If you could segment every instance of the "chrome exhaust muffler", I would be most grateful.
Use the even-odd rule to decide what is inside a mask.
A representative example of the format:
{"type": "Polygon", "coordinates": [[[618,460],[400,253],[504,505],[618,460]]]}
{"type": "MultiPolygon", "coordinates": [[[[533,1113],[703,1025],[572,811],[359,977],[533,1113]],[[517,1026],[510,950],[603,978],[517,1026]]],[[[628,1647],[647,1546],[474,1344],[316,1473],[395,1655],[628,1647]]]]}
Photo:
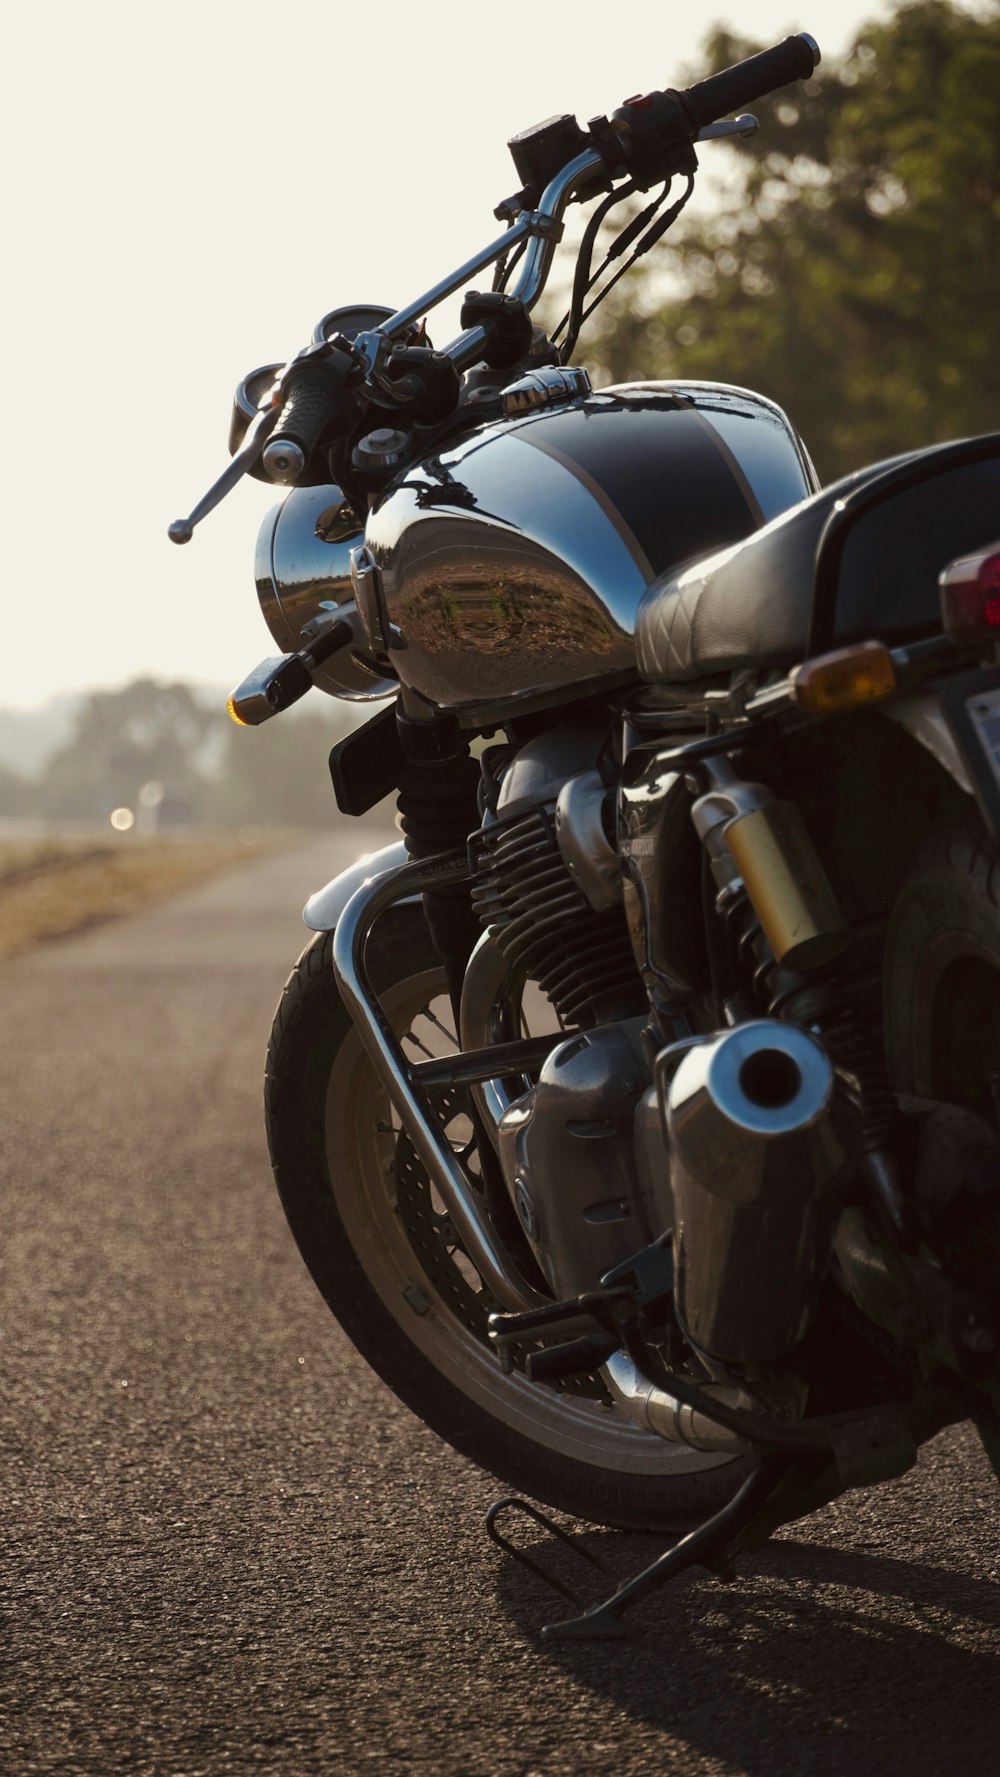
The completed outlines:
{"type": "Polygon", "coordinates": [[[785,1356],[804,1336],[827,1265],[842,1192],[860,1144],[860,1113],[818,1041],[799,1027],[763,1019],[742,1025],[689,1049],[668,1084],[658,1067],[658,1081],[670,1153],[676,1305],[680,1325],[696,1348],[726,1365],[770,1364],[785,1356]]]}

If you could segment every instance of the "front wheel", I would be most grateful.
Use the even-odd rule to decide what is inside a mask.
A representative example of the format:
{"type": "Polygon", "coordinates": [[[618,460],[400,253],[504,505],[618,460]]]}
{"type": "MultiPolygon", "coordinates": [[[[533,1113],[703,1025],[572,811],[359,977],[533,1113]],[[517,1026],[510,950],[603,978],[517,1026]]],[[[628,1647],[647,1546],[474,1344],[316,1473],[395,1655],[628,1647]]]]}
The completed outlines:
{"type": "MultiPolygon", "coordinates": [[[[743,1462],[670,1444],[640,1429],[612,1403],[598,1376],[571,1388],[532,1383],[520,1370],[504,1377],[486,1336],[490,1302],[365,1053],[338,993],[331,965],[332,934],[320,934],[305,950],[286,985],[275,1019],[267,1060],[265,1102],[271,1157],[280,1198],[297,1244],[323,1297],[356,1347],[405,1404],[455,1448],[509,1484],[587,1520],[624,1527],[669,1528],[714,1509],[728,1497],[744,1470],[743,1462]]],[[[369,940],[367,965],[383,1006],[410,1055],[442,1054],[455,1042],[443,972],[418,905],[405,905],[384,915],[369,940]]],[[[445,1099],[441,1113],[454,1146],[474,1164],[470,1124],[460,1098],[445,1099]]]]}

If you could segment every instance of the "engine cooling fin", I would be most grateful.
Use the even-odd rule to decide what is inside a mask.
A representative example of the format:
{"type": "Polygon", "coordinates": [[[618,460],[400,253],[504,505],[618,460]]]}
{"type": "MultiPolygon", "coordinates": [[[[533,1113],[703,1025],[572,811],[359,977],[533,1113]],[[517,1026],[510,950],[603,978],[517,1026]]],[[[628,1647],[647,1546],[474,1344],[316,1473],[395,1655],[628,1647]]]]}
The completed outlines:
{"type": "Polygon", "coordinates": [[[621,907],[595,912],[573,879],[560,852],[549,809],[537,808],[480,830],[471,842],[475,876],[472,892],[473,906],[484,928],[492,929],[499,947],[511,967],[537,983],[550,1000],[565,1028],[585,1028],[642,1011],[646,1005],[621,907]]]}

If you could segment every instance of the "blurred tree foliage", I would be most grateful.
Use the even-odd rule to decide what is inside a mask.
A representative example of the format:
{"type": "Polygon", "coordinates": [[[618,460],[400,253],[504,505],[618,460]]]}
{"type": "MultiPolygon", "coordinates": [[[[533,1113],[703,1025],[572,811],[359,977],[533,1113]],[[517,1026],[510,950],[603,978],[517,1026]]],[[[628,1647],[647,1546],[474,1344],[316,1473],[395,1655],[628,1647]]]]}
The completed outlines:
{"type": "Polygon", "coordinates": [[[145,677],[116,690],[92,692],[81,708],[71,740],[51,758],[45,775],[43,795],[46,813],[55,818],[100,818],[117,805],[136,806],[141,786],[155,780],[176,801],[188,803],[199,787],[197,757],[211,725],[211,713],[197,702],[190,688],[182,683],[161,684],[145,677]]]}
{"type": "MultiPolygon", "coordinates": [[[[1000,5],[974,15],[942,0],[916,0],[885,21],[866,26],[847,58],[758,105],[762,131],[738,150],[704,149],[703,164],[726,152],[733,170],[732,198],[716,213],[679,223],[670,238],[683,293],[658,301],[650,275],[597,313],[590,348],[612,380],[657,376],[718,379],[758,389],[783,405],[804,435],[824,480],[903,449],[996,428],[1000,417],[1000,5]]],[[[718,70],[764,46],[718,30],[708,40],[705,60],[718,70]]]]}
{"type": "Polygon", "coordinates": [[[329,749],[354,725],[349,706],[314,692],[309,710],[279,717],[258,728],[239,728],[228,720],[219,736],[222,745],[202,802],[203,817],[213,824],[328,828],[345,819],[337,810],[328,768],[329,749]]]}
{"type": "Polygon", "coordinates": [[[34,812],[32,786],[30,782],[16,772],[0,764],[0,817],[30,818],[34,812]]]}
{"type": "Polygon", "coordinates": [[[0,767],[0,816],[104,823],[113,808],[145,809],[144,822],[202,822],[219,826],[329,827],[339,819],[326,764],[331,746],[357,724],[354,707],[316,694],[305,711],[296,710],[257,729],[236,727],[225,713],[222,699],[209,704],[184,683],[163,684],[145,677],[116,690],[94,692],[82,703],[71,740],[51,756],[45,769],[34,779],[0,767]]]}

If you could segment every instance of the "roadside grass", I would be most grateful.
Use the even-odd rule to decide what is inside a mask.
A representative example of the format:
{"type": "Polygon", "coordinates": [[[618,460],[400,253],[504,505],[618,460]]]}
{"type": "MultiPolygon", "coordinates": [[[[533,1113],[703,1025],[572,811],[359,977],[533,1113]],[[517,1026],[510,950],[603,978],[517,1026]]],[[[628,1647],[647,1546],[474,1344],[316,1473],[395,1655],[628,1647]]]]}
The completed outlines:
{"type": "Polygon", "coordinates": [[[169,835],[134,835],[0,840],[0,959],[17,955],[47,940],[62,937],[164,897],[224,869],[295,843],[302,835],[278,831],[244,830],[240,833],[195,829],[169,835]]]}

